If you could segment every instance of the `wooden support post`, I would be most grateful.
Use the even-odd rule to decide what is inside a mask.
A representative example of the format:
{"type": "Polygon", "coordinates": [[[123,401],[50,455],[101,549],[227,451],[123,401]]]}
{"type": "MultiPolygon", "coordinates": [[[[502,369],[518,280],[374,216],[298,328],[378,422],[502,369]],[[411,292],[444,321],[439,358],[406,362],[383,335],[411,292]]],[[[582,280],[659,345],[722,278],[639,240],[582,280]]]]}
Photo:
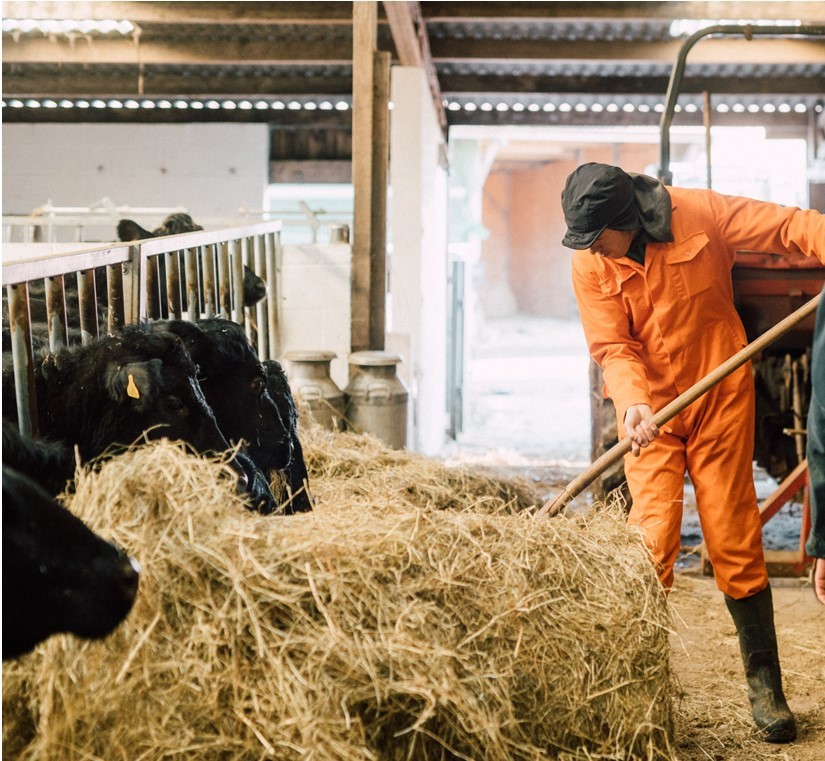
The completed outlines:
{"type": "Polygon", "coordinates": [[[368,349],[383,350],[385,342],[387,181],[389,154],[389,80],[391,57],[388,53],[376,51],[376,3],[363,2],[354,4],[353,95],[353,179],[355,196],[353,230],[352,325],[351,347],[353,351],[368,349]]]}
{"type": "Polygon", "coordinates": [[[377,51],[374,56],[373,97],[373,115],[372,206],[370,280],[369,349],[383,350],[385,346],[386,320],[386,291],[387,197],[389,150],[389,105],[391,56],[389,52],[377,51]]]}

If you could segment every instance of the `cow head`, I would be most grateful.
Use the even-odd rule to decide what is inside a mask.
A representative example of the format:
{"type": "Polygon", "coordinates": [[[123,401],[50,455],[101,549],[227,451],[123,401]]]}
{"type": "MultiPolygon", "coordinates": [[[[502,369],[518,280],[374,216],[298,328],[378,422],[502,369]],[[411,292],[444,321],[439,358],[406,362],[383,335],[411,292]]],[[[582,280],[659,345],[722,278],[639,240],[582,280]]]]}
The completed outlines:
{"type": "Polygon", "coordinates": [[[30,479],[4,465],[2,473],[2,566],[2,609],[3,623],[2,654],[3,660],[25,654],[50,635],[61,632],[70,632],[85,638],[100,638],[110,633],[125,617],[132,607],[138,588],[139,566],[115,547],[91,531],[83,522],[53,500],[30,479]]]}
{"type": "Polygon", "coordinates": [[[244,441],[254,463],[265,472],[286,468],[292,457],[292,441],[277,404],[268,393],[265,370],[240,325],[229,320],[214,318],[196,324],[178,320],[157,324],[163,329],[179,335],[199,368],[200,385],[224,435],[233,443],[244,441]]]}

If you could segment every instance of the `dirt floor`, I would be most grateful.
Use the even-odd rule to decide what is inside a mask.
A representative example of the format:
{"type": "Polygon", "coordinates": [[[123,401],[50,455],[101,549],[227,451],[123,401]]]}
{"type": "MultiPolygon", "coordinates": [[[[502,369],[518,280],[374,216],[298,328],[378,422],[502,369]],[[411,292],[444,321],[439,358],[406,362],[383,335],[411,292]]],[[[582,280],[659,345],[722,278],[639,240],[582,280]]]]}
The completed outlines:
{"type": "Polygon", "coordinates": [[[777,632],[786,698],[797,718],[799,729],[798,741],[787,745],[772,745],[759,741],[754,734],[736,633],[720,593],[712,579],[697,572],[680,572],[670,599],[675,615],[675,631],[672,637],[672,665],[678,684],[676,711],[676,741],[679,761],[748,761],[760,759],[775,759],[785,761],[823,761],[825,757],[825,608],[816,602],[810,585],[806,579],[776,578],[772,581],[777,632]]]}
{"type": "MultiPolygon", "coordinates": [[[[764,758],[785,761],[825,761],[825,608],[817,603],[806,579],[776,578],[772,580],[776,621],[786,696],[799,724],[799,740],[789,745],[769,745],[755,738],[736,632],[713,578],[701,574],[700,564],[686,555],[677,565],[677,579],[670,599],[675,613],[675,630],[672,636],[673,669],[677,680],[676,737],[678,761],[757,761],[764,758]]],[[[444,455],[450,459],[485,467],[502,475],[528,477],[548,500],[590,463],[588,358],[579,322],[515,315],[478,323],[466,370],[464,431],[444,455]]],[[[799,546],[800,513],[787,507],[766,526],[765,543],[769,549],[793,549],[799,546]]],[[[695,511],[690,509],[690,492],[687,488],[682,545],[689,547],[701,542],[695,511]]],[[[762,499],[775,488],[755,473],[758,496],[762,499]]],[[[579,498],[579,510],[591,503],[587,490],[579,498]]]]}

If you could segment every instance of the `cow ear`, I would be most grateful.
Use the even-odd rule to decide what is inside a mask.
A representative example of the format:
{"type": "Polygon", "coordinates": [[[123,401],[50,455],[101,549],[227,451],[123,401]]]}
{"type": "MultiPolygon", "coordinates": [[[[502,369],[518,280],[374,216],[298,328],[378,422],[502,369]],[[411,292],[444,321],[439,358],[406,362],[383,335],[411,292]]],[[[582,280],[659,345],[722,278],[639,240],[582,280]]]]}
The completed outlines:
{"type": "Polygon", "coordinates": [[[130,398],[137,409],[144,409],[148,403],[154,396],[159,385],[160,374],[162,363],[160,359],[154,359],[142,362],[135,362],[120,366],[113,363],[109,367],[107,379],[107,390],[111,398],[118,403],[121,403],[130,398]]]}

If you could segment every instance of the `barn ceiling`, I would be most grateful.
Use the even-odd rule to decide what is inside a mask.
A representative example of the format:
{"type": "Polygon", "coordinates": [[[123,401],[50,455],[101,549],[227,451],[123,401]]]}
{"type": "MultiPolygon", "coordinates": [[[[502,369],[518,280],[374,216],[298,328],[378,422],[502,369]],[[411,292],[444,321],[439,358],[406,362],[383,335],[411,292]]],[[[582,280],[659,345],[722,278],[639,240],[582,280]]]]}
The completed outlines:
{"type": "MultiPolygon", "coordinates": [[[[348,2],[3,2],[3,117],[4,121],[101,122],[251,121],[271,123],[273,129],[348,132],[351,124],[352,92],[353,5],[348,2]]],[[[758,20],[776,27],[824,31],[825,2],[466,2],[378,2],[377,49],[391,52],[393,62],[426,66],[445,130],[454,125],[658,125],[671,72],[685,40],[698,29],[717,24],[737,25],[758,20]]],[[[689,53],[680,87],[676,123],[700,124],[706,96],[714,109],[715,122],[805,126],[821,112],[825,93],[825,37],[810,34],[776,37],[743,31],[701,39],[689,53]]]]}

